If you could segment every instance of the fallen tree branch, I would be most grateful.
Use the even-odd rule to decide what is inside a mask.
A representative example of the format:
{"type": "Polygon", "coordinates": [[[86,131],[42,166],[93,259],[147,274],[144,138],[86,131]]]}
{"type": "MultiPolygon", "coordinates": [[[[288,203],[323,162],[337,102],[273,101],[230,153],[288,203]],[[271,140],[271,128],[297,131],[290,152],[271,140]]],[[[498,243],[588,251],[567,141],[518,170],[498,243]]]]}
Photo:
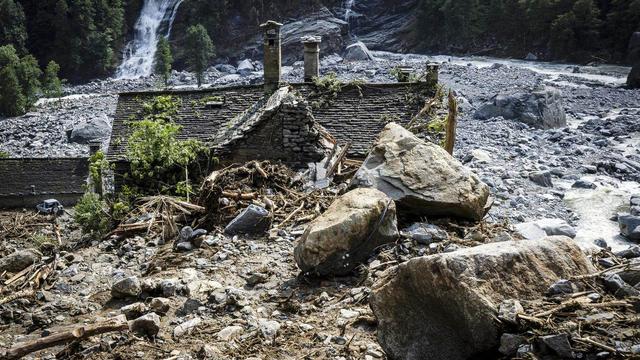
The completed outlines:
{"type": "Polygon", "coordinates": [[[29,290],[23,290],[12,294],[6,297],[7,298],[0,299],[0,305],[5,305],[3,304],[9,303],[15,300],[22,298],[32,297],[35,296],[35,291],[31,289],[27,289],[29,290]]]}
{"type": "Polygon", "coordinates": [[[123,315],[113,319],[103,322],[97,324],[80,326],[72,330],[65,331],[38,339],[20,343],[9,349],[3,354],[2,358],[8,360],[17,359],[34,352],[73,341],[85,339],[93,336],[116,331],[125,331],[129,329],[129,325],[123,315]]]}

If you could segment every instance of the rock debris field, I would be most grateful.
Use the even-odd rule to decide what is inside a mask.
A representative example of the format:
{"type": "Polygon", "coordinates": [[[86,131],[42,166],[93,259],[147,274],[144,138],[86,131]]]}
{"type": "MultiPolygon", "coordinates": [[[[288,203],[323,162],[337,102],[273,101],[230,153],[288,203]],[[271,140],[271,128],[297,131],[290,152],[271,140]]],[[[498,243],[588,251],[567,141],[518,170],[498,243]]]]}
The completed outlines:
{"type": "MultiPolygon", "coordinates": [[[[83,236],[68,212],[56,218],[27,211],[0,213],[0,358],[141,359],[372,359],[562,358],[607,359],[640,357],[640,202],[640,91],[622,88],[620,68],[578,67],[480,59],[439,58],[442,86],[454,91],[460,111],[454,156],[394,123],[388,123],[365,161],[345,160],[327,188],[309,193],[303,172],[284,177],[280,164],[251,162],[223,171],[203,184],[204,194],[188,203],[166,198],[151,198],[103,240],[83,236]],[[148,214],[154,211],[181,216],[170,235],[148,214]],[[250,199],[230,194],[255,193],[250,199]]],[[[26,116],[0,120],[0,150],[19,157],[86,156],[90,140],[107,141],[119,91],[153,88],[156,79],[108,80],[66,89],[70,97],[41,103],[26,116]]],[[[429,57],[374,52],[375,60],[347,62],[335,55],[323,58],[322,73],[334,72],[344,81],[392,82],[391,69],[402,64],[421,71],[429,57]]],[[[241,74],[231,64],[209,69],[206,82],[217,85],[260,83],[261,63],[243,62],[241,74]]],[[[193,74],[175,71],[170,81],[176,88],[194,84],[193,74]]],[[[302,79],[301,63],[284,68],[285,80],[292,82],[302,79]]]]}

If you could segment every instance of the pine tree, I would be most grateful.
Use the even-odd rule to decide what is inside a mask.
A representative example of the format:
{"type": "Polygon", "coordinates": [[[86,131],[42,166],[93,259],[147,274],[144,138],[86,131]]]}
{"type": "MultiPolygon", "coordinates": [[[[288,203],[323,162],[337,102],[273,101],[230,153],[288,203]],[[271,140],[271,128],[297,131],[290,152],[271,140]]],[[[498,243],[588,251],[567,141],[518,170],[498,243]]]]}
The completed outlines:
{"type": "Polygon", "coordinates": [[[0,114],[7,116],[16,116],[24,114],[26,106],[26,100],[22,92],[14,67],[10,66],[5,66],[0,71],[0,114]]]}
{"type": "Polygon", "coordinates": [[[62,82],[59,78],[60,66],[56,62],[52,60],[48,64],[45,70],[44,75],[42,86],[44,95],[48,97],[60,97],[62,94],[62,82]]]}
{"type": "Polygon", "coordinates": [[[40,80],[42,72],[35,57],[31,55],[25,55],[20,61],[17,72],[18,79],[24,96],[26,100],[27,107],[29,107],[36,102],[41,85],[40,80]]]}
{"type": "Polygon", "coordinates": [[[197,79],[198,87],[201,87],[204,72],[206,69],[210,59],[214,54],[214,49],[213,44],[205,28],[200,24],[188,28],[187,33],[186,50],[188,63],[195,73],[197,79]]]}
{"type": "Polygon", "coordinates": [[[170,45],[168,41],[165,37],[161,37],[158,41],[156,54],[155,55],[155,69],[156,73],[162,76],[165,86],[168,86],[169,79],[171,72],[173,59],[172,57],[170,45]]]}
{"type": "Polygon", "coordinates": [[[0,44],[11,44],[16,48],[19,53],[26,53],[27,32],[25,23],[26,21],[24,12],[22,6],[13,0],[0,0],[0,44]]]}

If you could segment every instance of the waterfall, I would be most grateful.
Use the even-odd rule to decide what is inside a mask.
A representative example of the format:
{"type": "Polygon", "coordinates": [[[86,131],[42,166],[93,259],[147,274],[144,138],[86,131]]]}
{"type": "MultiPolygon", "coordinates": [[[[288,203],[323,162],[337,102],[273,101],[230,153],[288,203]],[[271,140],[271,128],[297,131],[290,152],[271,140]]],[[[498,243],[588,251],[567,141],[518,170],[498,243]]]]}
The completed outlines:
{"type": "Polygon", "coordinates": [[[144,76],[149,76],[153,71],[153,65],[158,41],[160,36],[169,37],[178,8],[184,0],[145,0],[139,17],[134,27],[134,37],[125,47],[123,60],[116,73],[116,78],[127,79],[136,78],[144,76]]]}
{"type": "Polygon", "coordinates": [[[344,11],[344,20],[347,24],[349,35],[353,36],[351,28],[351,19],[353,15],[353,7],[355,4],[355,0],[345,0],[344,3],[343,7],[344,11]]]}

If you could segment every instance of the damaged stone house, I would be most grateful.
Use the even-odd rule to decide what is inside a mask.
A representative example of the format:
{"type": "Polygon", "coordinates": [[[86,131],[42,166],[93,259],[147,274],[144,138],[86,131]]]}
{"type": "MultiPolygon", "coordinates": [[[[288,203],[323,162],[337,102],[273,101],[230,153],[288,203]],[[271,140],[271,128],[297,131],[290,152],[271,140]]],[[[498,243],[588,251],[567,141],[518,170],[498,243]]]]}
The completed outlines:
{"type": "Polygon", "coordinates": [[[122,184],[119,180],[128,170],[126,155],[130,130],[129,122],[141,119],[141,106],[159,96],[169,96],[178,99],[179,108],[172,120],[182,127],[179,139],[197,139],[209,145],[222,165],[253,160],[272,160],[284,162],[294,167],[302,167],[322,159],[327,154],[348,145],[348,157],[364,158],[378,134],[390,120],[404,125],[422,109],[425,99],[434,96],[437,82],[437,69],[431,68],[431,81],[370,84],[356,82],[342,85],[338,93],[327,91],[312,81],[320,75],[319,58],[321,38],[303,37],[304,53],[304,83],[283,84],[281,80],[281,24],[271,21],[261,26],[264,32],[264,84],[213,88],[209,89],[153,91],[120,93],[107,159],[116,165],[116,189],[122,184]]]}

